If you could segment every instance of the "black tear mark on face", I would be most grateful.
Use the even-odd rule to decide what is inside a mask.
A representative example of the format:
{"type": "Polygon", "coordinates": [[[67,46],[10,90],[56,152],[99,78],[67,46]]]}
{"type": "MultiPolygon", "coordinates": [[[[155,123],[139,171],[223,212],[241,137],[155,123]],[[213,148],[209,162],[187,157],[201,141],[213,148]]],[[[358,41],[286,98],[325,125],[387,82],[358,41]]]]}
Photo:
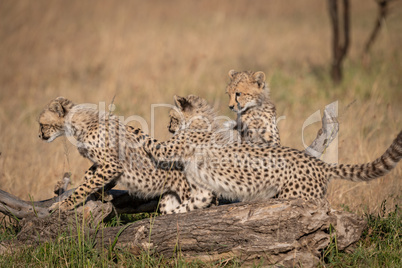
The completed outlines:
{"type": "Polygon", "coordinates": [[[237,104],[237,108],[239,112],[242,108],[240,103],[238,99],[241,95],[241,92],[236,92],[235,95],[235,100],[237,104]]]}

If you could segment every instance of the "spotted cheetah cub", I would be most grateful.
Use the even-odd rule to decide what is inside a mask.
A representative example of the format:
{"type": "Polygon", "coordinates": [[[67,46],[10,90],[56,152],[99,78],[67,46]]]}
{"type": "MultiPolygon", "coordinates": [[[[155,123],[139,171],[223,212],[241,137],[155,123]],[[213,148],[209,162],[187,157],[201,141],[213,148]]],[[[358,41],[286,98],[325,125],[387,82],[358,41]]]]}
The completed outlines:
{"type": "Polygon", "coordinates": [[[243,141],[252,143],[257,142],[264,143],[269,146],[280,146],[280,141],[279,132],[277,127],[275,106],[271,101],[268,88],[265,81],[265,75],[262,71],[257,72],[247,71],[236,72],[234,69],[229,72],[230,81],[226,88],[226,92],[229,96],[229,108],[233,111],[237,113],[237,119],[234,128],[238,129],[243,141]]]}
{"type": "Polygon", "coordinates": [[[85,201],[86,197],[102,188],[111,188],[117,183],[128,189],[130,193],[144,198],[150,198],[163,195],[160,204],[161,214],[178,213],[192,210],[198,207],[207,206],[211,203],[212,197],[211,193],[188,183],[183,173],[179,170],[163,167],[158,163],[152,163],[147,154],[143,149],[142,143],[155,141],[140,129],[124,125],[118,117],[98,110],[88,105],[76,105],[69,100],[62,97],[58,97],[50,102],[46,108],[42,111],[39,117],[39,136],[42,140],[50,142],[60,136],[64,135],[77,146],[79,153],[93,163],[92,167],[85,172],[83,184],[78,187],[70,197],[53,205],[50,210],[60,209],[65,210],[73,209],[77,205],[85,201]],[[202,206],[198,204],[198,197],[202,198],[202,206]]]}
{"type": "MultiPolygon", "coordinates": [[[[176,107],[170,110],[169,114],[170,120],[168,127],[169,132],[173,134],[179,133],[181,131],[206,131],[211,132],[211,136],[208,142],[217,146],[236,141],[241,141],[241,137],[236,129],[228,129],[221,121],[222,117],[217,117],[213,109],[208,105],[207,101],[194,95],[190,95],[186,98],[174,96],[174,103],[176,107]],[[187,101],[191,99],[191,103],[187,101]],[[189,109],[190,105],[192,109],[189,109]]],[[[226,124],[231,121],[225,121],[226,124]]]]}
{"type": "Polygon", "coordinates": [[[237,199],[243,201],[248,201],[275,197],[284,198],[302,198],[307,200],[325,197],[328,183],[332,179],[343,179],[353,181],[367,181],[384,175],[397,165],[402,157],[402,131],[381,157],[370,163],[359,165],[331,165],[295,149],[281,146],[269,147],[254,143],[235,142],[217,146],[213,142],[213,132],[209,131],[209,118],[214,112],[204,99],[194,96],[189,97],[180,99],[182,114],[191,114],[197,118],[191,121],[196,122],[193,127],[198,129],[180,131],[168,141],[155,143],[149,142],[144,144],[145,149],[156,161],[167,161],[178,160],[184,163],[186,176],[190,183],[228,199],[237,199]],[[208,111],[205,117],[196,111],[208,111]],[[205,106],[201,109],[200,105],[205,106]]]}

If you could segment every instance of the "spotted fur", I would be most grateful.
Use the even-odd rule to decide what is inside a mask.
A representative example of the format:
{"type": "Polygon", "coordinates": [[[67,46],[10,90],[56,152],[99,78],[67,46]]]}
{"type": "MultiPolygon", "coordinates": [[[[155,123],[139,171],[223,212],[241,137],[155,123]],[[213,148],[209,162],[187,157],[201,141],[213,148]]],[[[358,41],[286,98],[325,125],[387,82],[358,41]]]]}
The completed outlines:
{"type": "Polygon", "coordinates": [[[229,108],[237,113],[237,119],[235,127],[242,136],[242,140],[251,143],[263,143],[269,146],[280,146],[280,138],[276,120],[276,110],[275,106],[271,101],[268,88],[265,81],[265,74],[262,72],[257,72],[247,71],[237,72],[232,69],[229,73],[230,81],[226,88],[226,91],[229,96],[229,108]]]}
{"type": "Polygon", "coordinates": [[[82,156],[89,159],[94,165],[84,174],[84,181],[69,198],[53,205],[50,210],[60,209],[65,210],[73,209],[77,205],[85,201],[86,197],[102,188],[108,189],[119,183],[133,194],[145,198],[149,198],[163,195],[160,205],[160,210],[163,214],[170,213],[178,213],[208,206],[213,198],[212,193],[189,184],[180,168],[169,166],[173,163],[153,163],[141,146],[145,142],[155,142],[140,129],[124,125],[118,117],[97,110],[86,105],[76,105],[67,99],[60,97],[52,101],[42,112],[39,117],[39,136],[42,140],[50,142],[60,136],[64,135],[75,145],[82,156]],[[199,197],[202,201],[198,202],[199,197]]]}
{"type": "MultiPolygon", "coordinates": [[[[307,200],[311,199],[324,198],[327,190],[327,185],[332,178],[354,181],[367,181],[384,175],[394,168],[402,157],[402,131],[383,155],[375,161],[361,165],[331,165],[295,149],[281,146],[269,147],[259,143],[254,144],[233,142],[216,145],[213,138],[214,132],[208,131],[208,120],[197,120],[192,129],[181,130],[167,142],[150,143],[144,143],[144,149],[157,161],[180,161],[184,163],[186,176],[190,183],[214,193],[228,199],[247,201],[276,197],[283,198],[302,198],[307,200]]],[[[180,111],[184,114],[192,114],[201,119],[201,114],[197,112],[199,103],[207,104],[199,98],[192,96],[181,100],[186,104],[186,108],[180,111]]],[[[214,113],[211,107],[201,109],[209,112],[205,118],[210,118],[210,114],[214,113]]]]}

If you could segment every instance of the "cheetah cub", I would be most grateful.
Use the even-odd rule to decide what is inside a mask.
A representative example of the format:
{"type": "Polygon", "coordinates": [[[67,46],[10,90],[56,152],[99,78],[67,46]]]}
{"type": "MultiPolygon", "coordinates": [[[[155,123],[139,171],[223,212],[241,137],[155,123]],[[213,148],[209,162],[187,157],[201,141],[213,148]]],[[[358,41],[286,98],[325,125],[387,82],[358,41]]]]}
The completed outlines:
{"type": "Polygon", "coordinates": [[[271,101],[268,88],[265,81],[265,75],[262,71],[257,72],[247,71],[236,72],[234,69],[229,72],[230,81],[226,88],[226,92],[229,96],[229,108],[233,111],[237,113],[237,119],[233,127],[239,130],[242,140],[250,143],[259,142],[267,144],[269,146],[280,146],[280,139],[276,119],[276,111],[275,106],[271,101]]]}
{"type": "Polygon", "coordinates": [[[102,188],[108,189],[119,183],[133,194],[146,199],[163,195],[160,204],[160,212],[164,214],[185,212],[200,207],[209,205],[213,198],[211,192],[198,188],[194,185],[190,185],[181,171],[177,169],[163,168],[157,163],[153,163],[144,150],[142,144],[155,141],[140,129],[124,125],[118,117],[98,110],[88,105],[76,105],[69,100],[62,97],[58,97],[50,102],[46,108],[42,111],[39,117],[39,136],[42,140],[50,142],[60,136],[64,135],[77,146],[79,153],[92,162],[93,166],[86,171],[83,184],[78,187],[70,197],[60,202],[53,204],[50,210],[60,209],[65,210],[73,209],[77,205],[85,201],[86,197],[102,188]],[[155,164],[159,167],[155,169],[155,164]],[[198,201],[199,196],[202,200],[198,201]]]}
{"type": "Polygon", "coordinates": [[[210,139],[208,142],[218,146],[236,141],[241,141],[241,137],[236,129],[229,129],[224,124],[231,121],[225,121],[222,125],[221,117],[217,117],[214,110],[208,105],[207,101],[194,95],[190,95],[186,98],[174,96],[174,103],[176,107],[170,110],[169,114],[170,120],[168,127],[169,132],[176,134],[182,131],[207,131],[211,133],[210,139]],[[191,100],[191,108],[189,110],[190,104],[187,100],[191,100]]]}
{"type": "MultiPolygon", "coordinates": [[[[191,120],[195,129],[178,131],[169,141],[153,143],[149,142],[143,144],[145,149],[156,161],[180,161],[184,163],[186,176],[190,183],[228,199],[246,201],[274,198],[302,198],[307,200],[311,199],[324,198],[326,193],[328,183],[332,179],[343,179],[353,181],[367,181],[384,175],[397,165],[402,157],[402,131],[381,157],[370,163],[359,165],[348,165],[342,164],[337,166],[331,165],[295,149],[281,146],[270,147],[255,143],[234,142],[217,146],[212,139],[214,133],[209,130],[209,123],[210,114],[214,114],[213,109],[202,99],[196,96],[190,96],[186,98],[179,98],[181,113],[192,115],[197,119],[191,120]],[[208,111],[204,118],[198,111],[208,111]]],[[[189,118],[183,117],[170,120],[189,120],[189,118]]]]}

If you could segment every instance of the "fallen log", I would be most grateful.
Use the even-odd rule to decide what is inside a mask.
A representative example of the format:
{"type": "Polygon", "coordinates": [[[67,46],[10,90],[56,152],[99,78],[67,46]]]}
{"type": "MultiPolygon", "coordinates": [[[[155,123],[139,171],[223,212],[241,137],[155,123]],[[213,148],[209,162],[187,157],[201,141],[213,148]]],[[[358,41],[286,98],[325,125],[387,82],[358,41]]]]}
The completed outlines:
{"type": "MultiPolygon", "coordinates": [[[[54,202],[58,202],[68,197],[73,193],[74,189],[70,189],[59,196],[54,197],[50,199],[39,201],[25,201],[20,199],[15,196],[0,189],[0,212],[8,216],[20,219],[35,217],[42,218],[48,217],[49,213],[48,209],[54,202]]],[[[117,214],[121,214],[125,213],[129,214],[145,212],[154,212],[157,208],[158,198],[150,199],[143,199],[132,196],[125,190],[110,190],[106,192],[106,198],[102,197],[105,195],[96,194],[92,195],[87,198],[87,202],[92,200],[93,201],[98,200],[106,202],[110,202],[114,210],[117,214]]],[[[101,204],[104,202],[100,202],[97,204],[101,204]]]]}
{"type": "MultiPolygon", "coordinates": [[[[126,227],[95,228],[96,224],[84,230],[91,238],[95,238],[97,247],[110,249],[117,237],[115,248],[127,249],[133,254],[137,255],[144,251],[156,256],[163,256],[167,258],[180,257],[189,261],[195,259],[210,262],[232,258],[246,265],[257,264],[278,264],[286,266],[296,266],[311,267],[318,264],[323,253],[335,236],[338,250],[344,250],[350,248],[360,237],[362,232],[366,225],[364,220],[354,214],[332,210],[326,200],[309,201],[272,199],[264,202],[240,203],[212,207],[207,209],[193,211],[186,213],[160,216],[135,222],[126,227]]],[[[20,243],[27,244],[32,244],[56,239],[59,234],[78,227],[71,218],[60,215],[54,215],[45,220],[37,218],[30,220],[21,231],[17,238],[20,243]]]]}
{"type": "MultiPolygon", "coordinates": [[[[282,200],[275,199],[264,202],[242,203],[215,207],[183,214],[163,216],[134,223],[122,232],[116,245],[130,250],[134,253],[145,250],[150,253],[167,257],[178,256],[188,260],[197,259],[209,262],[230,258],[235,258],[245,264],[279,264],[286,266],[297,266],[310,267],[318,264],[322,252],[329,244],[332,236],[336,235],[338,250],[345,250],[359,239],[365,226],[364,221],[351,213],[335,211],[331,209],[327,201],[321,200],[307,202],[300,200],[282,200]],[[331,235],[330,226],[337,230],[331,235]]],[[[98,245],[110,245],[118,235],[121,227],[114,227],[97,234],[98,245]]]]}

